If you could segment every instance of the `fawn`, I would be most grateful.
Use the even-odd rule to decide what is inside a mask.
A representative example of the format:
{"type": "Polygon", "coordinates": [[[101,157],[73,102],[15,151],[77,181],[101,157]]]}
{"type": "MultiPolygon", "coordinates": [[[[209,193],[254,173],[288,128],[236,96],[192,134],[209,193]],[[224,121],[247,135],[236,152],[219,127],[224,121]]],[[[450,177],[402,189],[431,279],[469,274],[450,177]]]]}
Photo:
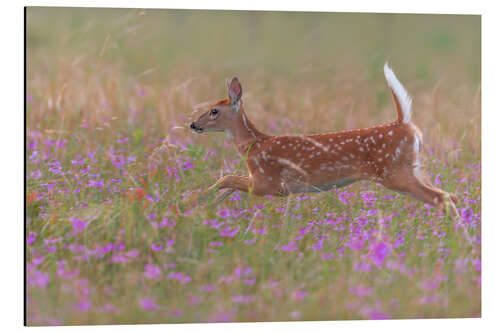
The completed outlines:
{"type": "Polygon", "coordinates": [[[224,131],[245,160],[248,170],[248,176],[225,175],[201,195],[202,201],[208,192],[223,189],[228,189],[215,200],[217,204],[236,190],[252,193],[259,196],[269,195],[284,196],[295,193],[327,191],[335,187],[341,187],[360,180],[370,180],[381,184],[389,189],[412,196],[441,210],[445,209],[447,204],[451,207],[453,214],[458,215],[455,206],[458,197],[433,186],[422,170],[421,157],[423,140],[421,132],[411,121],[411,111],[412,99],[387,63],[384,64],[384,73],[395,103],[398,117],[396,121],[371,127],[324,134],[271,136],[259,131],[246,115],[242,100],[242,88],[237,77],[227,82],[228,98],[219,101],[190,125],[191,129],[198,133],[213,131],[224,131]]]}

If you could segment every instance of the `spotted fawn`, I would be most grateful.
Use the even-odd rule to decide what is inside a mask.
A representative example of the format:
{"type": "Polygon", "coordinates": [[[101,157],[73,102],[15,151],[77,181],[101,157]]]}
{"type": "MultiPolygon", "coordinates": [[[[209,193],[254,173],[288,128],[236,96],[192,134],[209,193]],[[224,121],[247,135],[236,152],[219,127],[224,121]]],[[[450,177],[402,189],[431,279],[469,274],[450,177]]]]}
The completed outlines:
{"type": "Polygon", "coordinates": [[[228,189],[215,200],[217,204],[236,190],[252,193],[259,196],[269,195],[282,196],[297,193],[327,191],[335,187],[341,187],[360,180],[370,180],[381,184],[387,188],[413,197],[441,209],[449,205],[456,216],[457,197],[433,186],[422,169],[421,158],[423,140],[421,131],[411,121],[412,99],[387,63],[384,66],[384,73],[395,103],[397,114],[397,120],[381,125],[332,133],[309,135],[287,135],[273,136],[265,134],[256,128],[245,113],[242,99],[242,87],[237,77],[227,82],[228,98],[219,101],[213,105],[195,121],[191,123],[190,128],[197,133],[216,131],[225,132],[245,161],[249,176],[225,175],[201,195],[201,201],[209,192],[223,189],[228,189]]]}

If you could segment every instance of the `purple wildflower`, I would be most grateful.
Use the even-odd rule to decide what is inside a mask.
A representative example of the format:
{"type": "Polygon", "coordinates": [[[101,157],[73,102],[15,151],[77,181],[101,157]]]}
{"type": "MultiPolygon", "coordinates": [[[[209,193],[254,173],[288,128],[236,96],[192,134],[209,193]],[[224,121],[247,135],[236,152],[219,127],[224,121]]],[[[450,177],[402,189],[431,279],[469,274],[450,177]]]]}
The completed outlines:
{"type": "Polygon", "coordinates": [[[252,278],[245,278],[243,281],[244,283],[248,285],[252,285],[256,282],[256,278],[254,277],[252,278]]]}
{"type": "Polygon", "coordinates": [[[256,242],[256,238],[252,239],[244,240],[244,243],[247,244],[255,244],[256,242]]]}
{"type": "Polygon", "coordinates": [[[149,279],[160,280],[160,277],[161,271],[160,267],[150,264],[146,264],[145,267],[143,274],[145,277],[149,279]]]}
{"type": "Polygon", "coordinates": [[[252,296],[244,295],[236,295],[232,297],[232,301],[235,303],[248,303],[252,302],[254,298],[252,296]]]}
{"type": "Polygon", "coordinates": [[[205,285],[198,288],[202,291],[208,292],[215,291],[217,288],[215,286],[211,285],[205,285]]]}
{"type": "Polygon", "coordinates": [[[281,251],[287,252],[290,251],[294,251],[298,249],[296,245],[295,246],[295,241],[293,240],[288,244],[286,245],[281,247],[281,251]]]}
{"type": "Polygon", "coordinates": [[[64,279],[69,279],[77,277],[79,273],[79,271],[80,270],[76,269],[72,271],[68,271],[65,269],[66,263],[66,261],[58,261],[57,264],[58,264],[57,275],[63,278],[64,279]]]}
{"type": "Polygon", "coordinates": [[[30,231],[29,234],[26,239],[27,244],[30,245],[34,243],[38,234],[34,232],[30,231]]]}
{"type": "Polygon", "coordinates": [[[31,178],[34,179],[38,179],[40,178],[42,174],[40,170],[34,170],[36,171],[32,171],[31,174],[31,178]]]}
{"type": "Polygon", "coordinates": [[[442,181],[441,183],[440,178],[441,174],[439,173],[438,173],[435,178],[434,183],[437,185],[442,185],[442,181]]]}
{"type": "Polygon", "coordinates": [[[349,205],[349,199],[355,194],[352,192],[340,192],[339,194],[338,192],[339,199],[343,204],[348,205],[349,205]]]}
{"type": "Polygon", "coordinates": [[[238,226],[233,229],[232,230],[230,226],[226,227],[222,230],[220,232],[220,236],[225,237],[233,237],[237,234],[240,229],[240,227],[238,226]]]}
{"type": "Polygon", "coordinates": [[[377,242],[379,243],[372,244],[370,247],[370,257],[375,266],[379,268],[381,267],[385,260],[388,255],[390,254],[391,250],[390,246],[384,242],[377,242]]]}
{"type": "Polygon", "coordinates": [[[391,317],[387,314],[382,312],[375,309],[367,309],[363,311],[363,314],[367,317],[372,320],[381,320],[388,319],[391,317]]]}
{"type": "Polygon", "coordinates": [[[369,191],[371,192],[363,192],[361,195],[361,197],[366,207],[373,207],[374,203],[377,199],[374,193],[374,192],[369,191]]]}
{"type": "Polygon", "coordinates": [[[157,252],[162,250],[163,249],[163,245],[160,243],[153,243],[151,247],[154,252],[157,252]]]}
{"type": "Polygon", "coordinates": [[[83,297],[75,306],[76,310],[80,311],[81,312],[87,312],[90,310],[91,306],[91,302],[85,297],[83,297]]]}
{"type": "Polygon", "coordinates": [[[30,286],[46,287],[50,280],[49,274],[39,271],[36,270],[27,275],[27,284],[30,286]]]}
{"type": "Polygon", "coordinates": [[[307,291],[301,290],[299,291],[297,291],[293,292],[292,296],[295,300],[302,301],[305,296],[307,295],[307,291]]]}
{"type": "Polygon", "coordinates": [[[217,214],[220,218],[227,218],[231,216],[231,213],[229,209],[222,209],[218,211],[217,214]]]}
{"type": "Polygon", "coordinates": [[[115,307],[111,304],[107,303],[109,304],[106,304],[100,307],[99,310],[103,312],[109,312],[116,313],[117,311],[116,307],[115,307]]]}
{"type": "Polygon", "coordinates": [[[357,296],[368,296],[372,294],[372,288],[366,287],[362,285],[359,286],[350,288],[349,291],[349,293],[357,296]]]}
{"type": "Polygon", "coordinates": [[[321,259],[324,261],[330,261],[334,259],[334,254],[332,253],[322,253],[321,255],[321,259]]]}
{"type": "Polygon", "coordinates": [[[316,243],[311,246],[311,249],[314,251],[318,251],[322,250],[323,247],[324,237],[321,237],[316,243]]]}
{"type": "Polygon", "coordinates": [[[88,222],[75,218],[70,218],[71,223],[72,221],[73,229],[73,234],[77,234],[83,232],[86,227],[87,227],[88,223],[88,222]]]}
{"type": "Polygon", "coordinates": [[[160,308],[161,307],[156,304],[155,300],[150,298],[145,297],[141,299],[140,299],[139,303],[142,309],[150,311],[153,310],[159,310],[160,308]]]}
{"type": "Polygon", "coordinates": [[[168,275],[167,278],[170,279],[179,281],[181,284],[185,284],[190,282],[191,281],[191,277],[187,275],[185,275],[181,272],[173,272],[168,275]]]}

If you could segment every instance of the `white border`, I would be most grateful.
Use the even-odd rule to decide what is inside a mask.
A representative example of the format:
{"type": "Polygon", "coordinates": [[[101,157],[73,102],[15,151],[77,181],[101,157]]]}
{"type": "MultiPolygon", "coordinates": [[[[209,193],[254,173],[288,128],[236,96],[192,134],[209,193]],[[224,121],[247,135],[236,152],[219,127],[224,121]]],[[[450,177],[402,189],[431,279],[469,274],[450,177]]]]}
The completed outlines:
{"type": "Polygon", "coordinates": [[[247,1],[216,0],[204,1],[167,1],[145,0],[137,1],[131,0],[127,1],[119,0],[89,1],[75,0],[77,1],[60,0],[42,1],[32,0],[25,2],[32,6],[36,6],[40,5],[47,6],[82,7],[82,6],[93,7],[171,8],[198,9],[224,9],[247,10],[276,10],[299,11],[318,11],[341,12],[367,12],[371,13],[382,12],[389,13],[393,12],[400,13],[425,13],[468,14],[479,14],[481,10],[476,1],[438,1],[426,0],[407,2],[409,1],[394,1],[380,0],[376,1],[362,0],[342,1],[328,2],[319,0],[297,1],[267,1],[263,0],[247,1]]]}
{"type": "Polygon", "coordinates": [[[13,3],[4,3],[1,11],[2,37],[2,87],[1,91],[2,125],[1,136],[2,150],[7,150],[7,154],[2,154],[1,173],[2,180],[1,251],[1,303],[0,314],[2,327],[16,329],[27,329],[22,327],[23,257],[22,249],[23,191],[22,187],[23,171],[23,39],[23,6],[135,7],[152,8],[170,8],[268,10],[288,10],[354,12],[439,13],[466,14],[482,14],[483,34],[482,88],[483,98],[482,110],[483,178],[483,319],[425,320],[355,321],[233,324],[217,324],[159,325],[38,328],[42,330],[64,330],[81,331],[91,329],[95,331],[129,331],[137,329],[152,331],[178,331],[203,330],[210,332],[251,331],[262,329],[331,331],[332,329],[352,332],[371,331],[402,331],[409,332],[426,330],[430,332],[446,330],[487,331],[491,327],[499,327],[498,305],[500,276],[498,267],[499,241],[499,215],[495,206],[499,186],[498,173],[500,169],[498,149],[498,133],[500,106],[498,100],[499,89],[498,79],[500,75],[498,62],[500,58],[497,33],[500,29],[500,20],[494,1],[447,1],[423,0],[407,2],[394,0],[325,2],[313,0],[303,1],[247,1],[243,2],[214,0],[206,1],[154,1],[150,0],[132,1],[81,1],[77,0],[53,1],[32,1],[13,3]]]}

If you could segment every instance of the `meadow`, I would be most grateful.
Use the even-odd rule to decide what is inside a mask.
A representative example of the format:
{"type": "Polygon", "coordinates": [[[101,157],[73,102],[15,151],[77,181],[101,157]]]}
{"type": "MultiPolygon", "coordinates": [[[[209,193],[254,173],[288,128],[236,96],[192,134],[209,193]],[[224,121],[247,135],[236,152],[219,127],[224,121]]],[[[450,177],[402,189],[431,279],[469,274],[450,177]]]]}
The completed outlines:
{"type": "Polygon", "coordinates": [[[26,300],[28,325],[54,325],[321,320],[481,317],[481,48],[480,16],[305,13],[108,9],[27,8],[26,39],[26,300]],[[413,98],[413,120],[424,134],[424,165],[433,183],[459,196],[459,219],[453,220],[425,204],[372,183],[362,182],[322,193],[297,195],[286,198],[258,197],[237,192],[218,206],[189,206],[190,200],[224,174],[246,175],[244,162],[223,133],[195,134],[187,125],[212,103],[227,96],[225,79],[237,74],[242,84],[245,110],[254,123],[267,134],[322,133],[369,126],[394,120],[397,115],[381,67],[388,61],[413,98]]]}

